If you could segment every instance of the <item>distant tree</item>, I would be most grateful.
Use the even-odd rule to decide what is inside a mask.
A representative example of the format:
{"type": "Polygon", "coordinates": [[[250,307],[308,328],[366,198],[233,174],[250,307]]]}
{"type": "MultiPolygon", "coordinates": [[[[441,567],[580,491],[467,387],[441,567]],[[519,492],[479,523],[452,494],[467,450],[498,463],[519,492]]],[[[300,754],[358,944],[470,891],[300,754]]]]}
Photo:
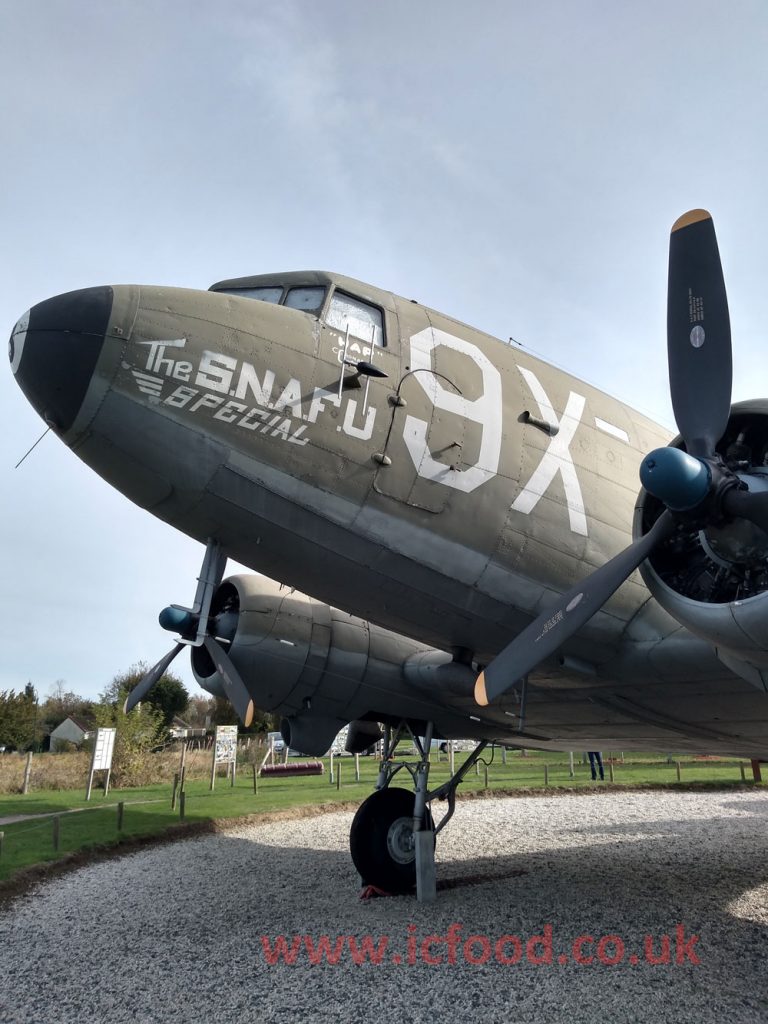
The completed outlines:
{"type": "Polygon", "coordinates": [[[26,750],[32,747],[35,742],[38,712],[37,696],[31,683],[28,683],[24,690],[18,693],[13,690],[0,692],[0,744],[18,750],[26,750]]]}
{"type": "Polygon", "coordinates": [[[214,698],[208,696],[194,695],[190,697],[188,706],[183,716],[190,726],[197,729],[206,728],[212,721],[214,698]]]}
{"type": "MultiPolygon", "coordinates": [[[[164,724],[167,728],[175,715],[181,715],[187,708],[189,701],[189,694],[181,679],[172,672],[166,672],[149,692],[143,702],[159,710],[162,715],[164,724]]],[[[115,676],[100,696],[100,703],[105,704],[122,705],[127,695],[138,683],[148,671],[148,666],[143,661],[133,665],[126,671],[115,676]]]]}
{"type": "Polygon", "coordinates": [[[165,727],[170,727],[174,717],[183,715],[189,704],[189,694],[181,680],[172,674],[166,673],[149,692],[144,700],[162,714],[165,727]]]}
{"type": "Polygon", "coordinates": [[[238,721],[236,713],[229,701],[225,698],[217,696],[213,698],[213,704],[211,712],[211,726],[236,724],[238,721]]]}

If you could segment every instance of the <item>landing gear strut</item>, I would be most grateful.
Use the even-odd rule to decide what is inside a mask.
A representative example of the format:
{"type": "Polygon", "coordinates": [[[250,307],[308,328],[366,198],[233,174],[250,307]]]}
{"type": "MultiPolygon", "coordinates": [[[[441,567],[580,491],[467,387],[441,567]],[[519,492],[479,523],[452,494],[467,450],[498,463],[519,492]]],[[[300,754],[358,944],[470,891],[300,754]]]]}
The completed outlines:
{"type": "Polygon", "coordinates": [[[453,776],[432,792],[428,789],[433,723],[428,722],[423,739],[415,735],[405,721],[394,728],[386,728],[384,755],[375,791],[358,809],[351,827],[350,844],[352,859],[364,883],[393,894],[407,893],[416,888],[418,902],[432,902],[436,897],[436,879],[434,853],[436,837],[454,814],[457,787],[488,745],[482,741],[453,776]],[[418,754],[417,762],[395,761],[394,756],[399,740],[410,735],[418,754]],[[395,775],[404,767],[410,775],[415,791],[389,786],[395,775]],[[432,817],[431,804],[433,799],[448,800],[448,810],[436,827],[432,817]]]}

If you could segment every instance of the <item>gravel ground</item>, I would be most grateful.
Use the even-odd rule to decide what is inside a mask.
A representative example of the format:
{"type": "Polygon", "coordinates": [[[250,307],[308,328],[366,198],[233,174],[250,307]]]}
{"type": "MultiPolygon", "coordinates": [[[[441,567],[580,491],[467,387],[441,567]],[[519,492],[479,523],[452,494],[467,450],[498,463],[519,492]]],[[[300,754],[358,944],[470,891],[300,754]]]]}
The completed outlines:
{"type": "MultiPolygon", "coordinates": [[[[361,901],[346,842],[352,814],[344,812],[267,825],[251,824],[89,866],[45,884],[0,912],[0,1021],[164,1021],[356,1021],[384,1014],[397,1024],[447,1014],[450,1020],[588,1022],[768,1021],[768,793],[643,793],[463,801],[438,843],[438,903],[424,906],[407,897],[361,901]],[[281,936],[319,936],[390,937],[382,964],[353,964],[346,937],[340,963],[311,964],[303,937],[294,965],[268,963],[261,940],[281,936]],[[527,940],[546,934],[547,924],[553,931],[553,963],[529,963],[527,940]],[[445,937],[451,925],[460,927],[455,963],[450,963],[447,943],[435,942],[425,950],[443,964],[423,963],[420,950],[427,935],[445,937]],[[617,935],[626,946],[622,962],[608,965],[597,958],[598,939],[617,935]],[[497,962],[497,941],[505,935],[519,938],[523,958],[514,964],[497,962]],[[664,956],[663,935],[671,935],[670,963],[645,963],[644,935],[654,936],[653,953],[664,956]],[[581,945],[582,956],[596,956],[591,965],[574,962],[573,940],[587,933],[597,941],[581,945]],[[463,943],[473,935],[468,955],[486,963],[466,963],[463,943]],[[418,962],[409,965],[409,938],[418,962]]],[[[517,941],[507,938],[498,949],[502,959],[515,960],[517,941]]],[[[621,951],[612,939],[600,947],[605,960],[621,951]]],[[[540,960],[548,955],[541,940],[530,948],[540,960]]]]}

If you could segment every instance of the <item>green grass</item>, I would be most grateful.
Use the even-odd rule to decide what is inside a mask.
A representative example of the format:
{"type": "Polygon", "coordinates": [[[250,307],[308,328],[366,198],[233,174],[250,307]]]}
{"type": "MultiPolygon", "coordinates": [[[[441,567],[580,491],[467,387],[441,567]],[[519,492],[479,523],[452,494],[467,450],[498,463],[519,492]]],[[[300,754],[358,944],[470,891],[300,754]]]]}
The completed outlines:
{"type": "MultiPolygon", "coordinates": [[[[159,834],[179,821],[179,812],[170,810],[170,785],[164,784],[135,789],[111,790],[105,800],[101,790],[94,790],[90,803],[85,802],[83,791],[50,791],[0,797],[0,817],[22,814],[54,814],[77,808],[89,808],[81,813],[63,814],[59,817],[60,852],[53,850],[53,823],[51,817],[0,826],[4,836],[0,867],[0,880],[7,879],[19,869],[51,860],[91,846],[116,844],[124,837],[159,834]],[[125,802],[122,833],[117,832],[117,801],[125,802]]],[[[250,766],[241,768],[234,787],[220,776],[212,793],[206,780],[189,781],[186,788],[186,822],[240,817],[299,806],[362,800],[372,791],[378,772],[378,762],[369,757],[360,759],[361,781],[355,783],[353,758],[335,759],[336,769],[341,763],[341,786],[331,785],[327,772],[324,776],[258,779],[258,793],[254,793],[250,766]]],[[[508,752],[505,766],[497,749],[488,770],[489,789],[545,789],[544,766],[548,769],[548,787],[589,788],[593,786],[588,767],[575,758],[575,778],[569,778],[568,754],[508,752]]],[[[676,767],[655,755],[634,754],[614,766],[615,785],[677,784],[676,767]]],[[[740,784],[739,760],[701,761],[680,759],[682,784],[740,784]]],[[[430,786],[436,786],[450,775],[446,756],[439,761],[433,753],[430,774],[430,786]]],[[[471,768],[461,789],[468,791],[485,788],[484,766],[480,763],[479,772],[471,768]]],[[[405,786],[409,780],[403,768],[397,782],[405,786]]],[[[608,764],[604,786],[610,787],[608,764]]],[[[456,755],[457,768],[466,755],[456,755]]],[[[747,764],[747,780],[752,772],[747,764]]]]}

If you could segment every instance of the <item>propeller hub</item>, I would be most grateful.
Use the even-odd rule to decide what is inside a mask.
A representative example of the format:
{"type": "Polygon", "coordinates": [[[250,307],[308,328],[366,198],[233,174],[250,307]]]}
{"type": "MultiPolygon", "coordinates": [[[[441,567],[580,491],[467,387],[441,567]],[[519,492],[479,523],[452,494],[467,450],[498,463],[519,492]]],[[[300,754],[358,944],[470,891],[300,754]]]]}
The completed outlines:
{"type": "Polygon", "coordinates": [[[700,505],[709,494],[712,480],[712,471],[707,463],[677,448],[666,447],[652,451],[643,461],[640,468],[640,479],[643,487],[673,511],[688,511],[700,505]]]}
{"type": "Polygon", "coordinates": [[[196,625],[196,618],[189,610],[174,606],[168,606],[161,611],[158,618],[159,623],[162,628],[168,631],[178,633],[182,636],[191,631],[196,625]]]}

